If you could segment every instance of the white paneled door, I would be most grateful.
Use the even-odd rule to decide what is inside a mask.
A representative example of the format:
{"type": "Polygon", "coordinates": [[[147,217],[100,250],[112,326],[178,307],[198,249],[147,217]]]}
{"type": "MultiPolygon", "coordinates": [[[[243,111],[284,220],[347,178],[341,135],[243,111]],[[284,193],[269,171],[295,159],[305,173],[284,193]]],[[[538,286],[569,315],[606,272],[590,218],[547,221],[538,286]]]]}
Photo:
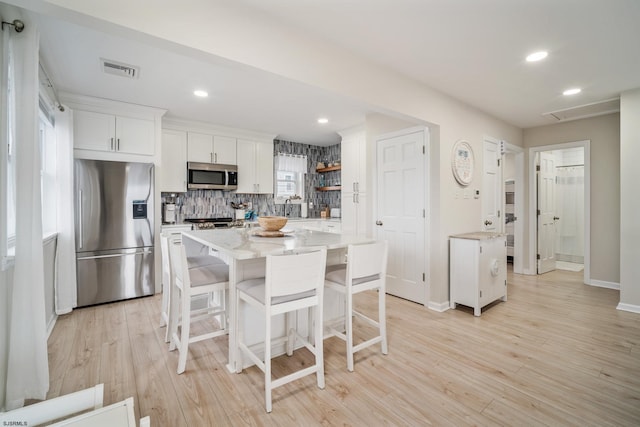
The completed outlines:
{"type": "Polygon", "coordinates": [[[538,208],[537,212],[538,226],[538,245],[537,264],[538,274],[542,274],[550,271],[555,270],[556,260],[555,250],[556,232],[556,197],[555,193],[556,185],[555,155],[551,152],[541,152],[539,155],[539,164],[537,168],[537,200],[538,208]]]}
{"type": "Polygon", "coordinates": [[[387,274],[387,293],[419,303],[424,304],[426,300],[426,274],[425,237],[426,207],[425,193],[426,159],[425,149],[427,140],[426,130],[414,131],[408,133],[377,140],[377,199],[376,238],[389,241],[389,252],[387,274]]]}
{"type": "Polygon", "coordinates": [[[500,165],[500,151],[499,142],[491,139],[486,138],[483,144],[483,181],[482,185],[483,189],[482,199],[482,228],[484,231],[499,232],[503,229],[501,225],[502,217],[501,213],[502,205],[502,181],[500,165]]]}

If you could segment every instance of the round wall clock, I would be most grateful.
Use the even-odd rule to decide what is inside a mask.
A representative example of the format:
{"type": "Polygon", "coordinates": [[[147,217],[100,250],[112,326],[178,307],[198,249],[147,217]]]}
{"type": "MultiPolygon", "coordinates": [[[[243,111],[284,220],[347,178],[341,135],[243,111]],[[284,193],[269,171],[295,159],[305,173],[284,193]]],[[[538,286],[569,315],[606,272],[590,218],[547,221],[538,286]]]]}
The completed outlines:
{"type": "Polygon", "coordinates": [[[453,148],[452,165],[452,170],[455,178],[460,185],[465,186],[469,185],[473,179],[474,163],[474,158],[472,148],[468,142],[462,140],[455,143],[453,148]]]}

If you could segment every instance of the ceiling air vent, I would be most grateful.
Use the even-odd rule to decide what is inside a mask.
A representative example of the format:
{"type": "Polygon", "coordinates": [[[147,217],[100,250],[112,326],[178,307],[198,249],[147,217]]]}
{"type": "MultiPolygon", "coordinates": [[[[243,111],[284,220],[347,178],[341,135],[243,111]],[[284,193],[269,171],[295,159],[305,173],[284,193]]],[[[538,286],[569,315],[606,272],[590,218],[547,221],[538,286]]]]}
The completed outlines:
{"type": "Polygon", "coordinates": [[[607,100],[561,110],[545,113],[542,115],[556,122],[573,120],[591,117],[608,114],[620,111],[620,102],[619,98],[607,100]]]}
{"type": "Polygon", "coordinates": [[[139,77],[139,73],[140,71],[139,67],[107,59],[101,58],[102,68],[105,73],[128,78],[135,79],[139,77]]]}

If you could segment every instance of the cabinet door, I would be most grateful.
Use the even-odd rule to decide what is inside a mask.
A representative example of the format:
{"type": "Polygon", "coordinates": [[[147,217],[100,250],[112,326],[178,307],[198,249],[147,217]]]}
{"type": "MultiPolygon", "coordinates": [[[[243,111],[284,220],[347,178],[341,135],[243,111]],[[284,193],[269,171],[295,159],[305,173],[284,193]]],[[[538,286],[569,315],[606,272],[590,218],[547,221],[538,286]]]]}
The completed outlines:
{"type": "Polygon", "coordinates": [[[322,225],[322,231],[325,232],[340,234],[342,229],[341,230],[341,226],[340,222],[334,221],[325,221],[322,225]]]}
{"type": "Polygon", "coordinates": [[[356,183],[358,180],[359,158],[359,149],[356,141],[352,140],[344,139],[341,144],[341,184],[345,191],[350,193],[356,191],[356,183]]]}
{"type": "Polygon", "coordinates": [[[366,140],[364,132],[359,132],[343,139],[341,146],[341,160],[342,164],[341,175],[342,186],[349,192],[366,192],[367,188],[366,175],[366,140]]]}
{"type": "Polygon", "coordinates": [[[187,192],[186,179],[187,135],[185,131],[162,130],[162,161],[160,171],[160,191],[167,192],[187,192]]]}
{"type": "Polygon", "coordinates": [[[272,194],[274,191],[274,169],[273,146],[273,142],[255,142],[255,181],[258,186],[258,192],[264,194],[272,194]]]}
{"type": "Polygon", "coordinates": [[[214,163],[237,165],[236,146],[236,138],[221,136],[213,136],[213,143],[214,163]]]}
{"type": "Polygon", "coordinates": [[[480,257],[480,273],[481,281],[480,285],[483,292],[483,297],[480,301],[482,306],[506,295],[506,289],[505,285],[506,277],[506,254],[505,237],[482,240],[482,253],[480,257]]]}
{"type": "Polygon", "coordinates": [[[79,110],[74,111],[73,128],[74,148],[79,149],[106,151],[115,151],[115,117],[112,115],[79,110]]]}
{"type": "Polygon", "coordinates": [[[192,162],[213,163],[213,136],[211,135],[192,132],[188,132],[187,139],[187,157],[188,161],[192,162]]]}
{"type": "Polygon", "coordinates": [[[255,143],[252,141],[238,139],[237,143],[238,186],[236,192],[237,193],[257,193],[255,174],[255,143]]]}
{"type": "Polygon", "coordinates": [[[366,208],[367,204],[367,197],[366,193],[360,192],[356,194],[356,234],[362,236],[367,235],[367,226],[370,220],[369,217],[369,210],[366,208]]]}
{"type": "Polygon", "coordinates": [[[341,193],[341,210],[342,232],[345,234],[357,234],[358,213],[357,206],[355,202],[356,194],[352,192],[347,192],[345,191],[341,193]]]}
{"type": "Polygon", "coordinates": [[[354,234],[363,236],[367,235],[367,223],[369,220],[366,207],[366,193],[356,193],[343,191],[341,194],[341,231],[345,234],[354,234]]]}
{"type": "Polygon", "coordinates": [[[128,117],[116,116],[116,145],[116,151],[124,153],[148,155],[154,155],[155,151],[155,126],[154,121],[128,117]]]}

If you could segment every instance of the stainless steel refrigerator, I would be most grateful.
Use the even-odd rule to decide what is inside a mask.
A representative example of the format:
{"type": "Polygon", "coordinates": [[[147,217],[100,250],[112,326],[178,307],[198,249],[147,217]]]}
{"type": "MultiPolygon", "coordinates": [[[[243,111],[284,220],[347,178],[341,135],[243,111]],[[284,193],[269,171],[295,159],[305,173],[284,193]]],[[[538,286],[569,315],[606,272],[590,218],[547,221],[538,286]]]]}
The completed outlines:
{"type": "Polygon", "coordinates": [[[154,166],[150,163],[138,163],[76,159],[74,163],[75,189],[75,222],[77,266],[77,301],[79,307],[154,294],[154,185],[154,166]]]}

